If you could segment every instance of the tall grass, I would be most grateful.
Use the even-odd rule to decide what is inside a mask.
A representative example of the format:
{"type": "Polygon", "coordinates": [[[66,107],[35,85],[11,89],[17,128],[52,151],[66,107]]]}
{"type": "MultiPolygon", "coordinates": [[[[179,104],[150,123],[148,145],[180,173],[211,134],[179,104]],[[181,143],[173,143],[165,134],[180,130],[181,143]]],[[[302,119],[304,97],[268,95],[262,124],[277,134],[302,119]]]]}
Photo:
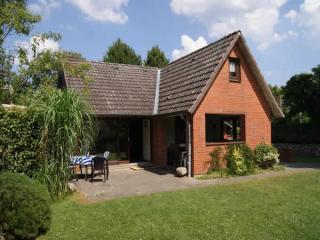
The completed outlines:
{"type": "Polygon", "coordinates": [[[95,133],[96,132],[94,115],[92,110],[88,103],[74,91],[54,89],[45,89],[46,94],[40,93],[35,98],[31,106],[36,112],[35,117],[41,126],[40,144],[42,151],[42,156],[45,160],[45,164],[40,170],[37,176],[39,180],[47,185],[49,190],[54,197],[64,197],[68,190],[68,181],[70,177],[70,173],[69,169],[70,163],[70,155],[77,153],[86,153],[93,142],[95,133]]]}

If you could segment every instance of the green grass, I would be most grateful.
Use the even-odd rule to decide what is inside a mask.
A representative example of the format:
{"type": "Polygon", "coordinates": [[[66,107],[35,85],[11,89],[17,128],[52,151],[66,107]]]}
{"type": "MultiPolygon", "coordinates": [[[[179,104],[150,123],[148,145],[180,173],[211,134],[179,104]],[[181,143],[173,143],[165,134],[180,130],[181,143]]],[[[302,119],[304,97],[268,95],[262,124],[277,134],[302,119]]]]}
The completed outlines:
{"type": "Polygon", "coordinates": [[[320,163],[320,157],[309,157],[301,156],[298,156],[294,157],[294,162],[310,163],[320,163]]]}
{"type": "Polygon", "coordinates": [[[249,239],[320,239],[320,172],[308,172],[245,182],[229,185],[224,185],[180,191],[154,194],[147,196],[133,197],[93,204],[77,204],[72,198],[53,204],[53,219],[51,229],[42,239],[135,239],[249,239]]]}

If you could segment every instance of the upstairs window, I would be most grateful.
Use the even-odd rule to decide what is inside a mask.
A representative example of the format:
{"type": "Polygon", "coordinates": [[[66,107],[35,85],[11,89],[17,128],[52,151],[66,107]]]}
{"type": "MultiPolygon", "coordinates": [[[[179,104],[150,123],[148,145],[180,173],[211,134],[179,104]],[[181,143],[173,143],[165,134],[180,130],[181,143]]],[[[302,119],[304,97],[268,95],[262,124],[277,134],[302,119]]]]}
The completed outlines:
{"type": "Polygon", "coordinates": [[[230,81],[235,82],[240,82],[240,60],[237,58],[229,58],[229,75],[230,81]]]}
{"type": "Polygon", "coordinates": [[[209,143],[235,142],[240,142],[244,141],[244,115],[218,115],[206,114],[206,142],[209,143]]]}

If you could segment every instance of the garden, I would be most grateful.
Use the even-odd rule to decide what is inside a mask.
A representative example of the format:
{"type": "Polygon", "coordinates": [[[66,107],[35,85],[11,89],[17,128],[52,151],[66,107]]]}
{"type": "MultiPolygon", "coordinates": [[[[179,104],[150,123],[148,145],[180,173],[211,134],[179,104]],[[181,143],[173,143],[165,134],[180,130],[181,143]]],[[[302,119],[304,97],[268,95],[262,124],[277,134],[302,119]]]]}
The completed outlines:
{"type": "Polygon", "coordinates": [[[232,176],[241,176],[261,173],[267,171],[277,171],[282,170],[285,168],[279,165],[279,155],[277,149],[271,145],[262,142],[253,149],[245,144],[235,144],[224,147],[217,146],[209,155],[211,160],[207,162],[209,170],[207,174],[203,175],[197,176],[197,179],[210,179],[227,177],[232,176]]]}
{"type": "Polygon", "coordinates": [[[75,153],[82,153],[87,152],[93,140],[95,133],[95,121],[90,106],[76,92],[46,87],[35,92],[27,107],[13,106],[9,108],[0,107],[0,186],[0,235],[7,239],[34,239],[48,230],[50,225],[52,202],[63,199],[69,194],[70,190],[68,184],[71,176],[70,165],[70,156],[75,153]]]}

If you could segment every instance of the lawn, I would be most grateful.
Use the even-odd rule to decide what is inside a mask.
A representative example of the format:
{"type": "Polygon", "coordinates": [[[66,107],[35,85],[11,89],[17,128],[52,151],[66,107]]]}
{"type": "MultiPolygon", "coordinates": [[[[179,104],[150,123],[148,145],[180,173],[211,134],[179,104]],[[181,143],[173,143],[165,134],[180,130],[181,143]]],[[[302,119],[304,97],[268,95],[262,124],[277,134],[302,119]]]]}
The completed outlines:
{"type": "Polygon", "coordinates": [[[54,204],[53,209],[53,220],[50,233],[40,238],[43,239],[136,239],[260,239],[320,239],[320,171],[295,174],[290,176],[274,177],[229,185],[216,186],[180,191],[154,194],[147,196],[133,197],[93,204],[77,204],[74,197],[54,204]]]}

